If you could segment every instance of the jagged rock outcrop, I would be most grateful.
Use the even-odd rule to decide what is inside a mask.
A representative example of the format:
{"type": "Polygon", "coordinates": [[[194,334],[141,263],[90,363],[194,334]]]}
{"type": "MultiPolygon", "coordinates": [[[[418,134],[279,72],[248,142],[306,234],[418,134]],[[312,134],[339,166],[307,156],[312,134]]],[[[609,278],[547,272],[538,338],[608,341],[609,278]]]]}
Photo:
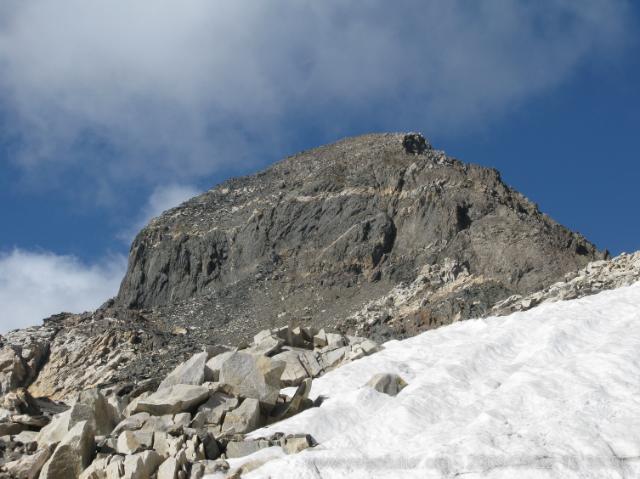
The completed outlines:
{"type": "MultiPolygon", "coordinates": [[[[442,304],[423,305],[423,314],[437,316],[437,320],[422,322],[423,329],[473,315],[481,315],[500,299],[537,290],[605,255],[579,235],[571,232],[540,212],[536,205],[503,183],[497,170],[462,163],[432,148],[420,134],[378,134],[353,138],[287,158],[257,175],[233,179],[162,214],[141,231],[132,244],[128,269],[116,301],[121,307],[156,310],[161,317],[188,327],[215,329],[220,335],[253,333],[268,323],[281,326],[289,321],[324,326],[349,316],[373,299],[383,295],[399,284],[413,282],[424,268],[441,269],[451,262],[474,278],[464,301],[476,306],[442,310],[442,304]]],[[[384,328],[375,332],[398,336],[416,331],[384,328]]]]}

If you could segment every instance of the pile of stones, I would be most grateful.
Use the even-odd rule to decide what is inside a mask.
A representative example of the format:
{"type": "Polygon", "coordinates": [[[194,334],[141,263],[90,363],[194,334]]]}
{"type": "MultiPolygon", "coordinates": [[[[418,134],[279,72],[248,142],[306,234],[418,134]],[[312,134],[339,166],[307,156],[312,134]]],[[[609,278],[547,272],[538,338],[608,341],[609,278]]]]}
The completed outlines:
{"type": "Polygon", "coordinates": [[[263,448],[279,446],[285,454],[294,454],[317,444],[309,434],[286,435],[278,432],[266,437],[247,439],[248,433],[318,405],[309,398],[313,378],[341,365],[377,351],[380,346],[369,340],[305,328],[284,328],[260,331],[251,344],[240,348],[210,346],[179,365],[158,384],[142,384],[135,386],[116,384],[103,389],[93,388],[82,391],[68,404],[33,398],[25,388],[19,388],[5,394],[0,419],[0,443],[4,450],[4,462],[0,467],[0,478],[83,479],[177,479],[200,478],[207,474],[217,474],[221,477],[236,477],[262,464],[254,461],[233,469],[226,460],[246,456],[263,448]],[[281,388],[295,386],[292,396],[281,393],[281,388]]]}

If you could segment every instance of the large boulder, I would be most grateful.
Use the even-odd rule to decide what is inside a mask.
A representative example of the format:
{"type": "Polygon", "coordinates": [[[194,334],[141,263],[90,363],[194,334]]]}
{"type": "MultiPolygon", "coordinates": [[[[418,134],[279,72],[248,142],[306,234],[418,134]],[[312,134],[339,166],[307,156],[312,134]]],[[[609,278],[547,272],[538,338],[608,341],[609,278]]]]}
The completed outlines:
{"type": "Polygon", "coordinates": [[[112,406],[101,392],[97,388],[93,388],[81,392],[77,399],[77,404],[84,405],[91,419],[94,423],[96,435],[108,435],[118,423],[121,418],[117,409],[112,406]]]}
{"type": "Polygon", "coordinates": [[[243,402],[238,408],[231,411],[226,414],[222,428],[222,433],[243,434],[249,432],[261,426],[263,421],[261,415],[260,404],[257,399],[247,398],[243,402]]]}
{"type": "Polygon", "coordinates": [[[162,457],[154,450],[146,451],[131,455],[126,456],[124,460],[124,474],[121,479],[150,479],[162,462],[162,457]]]}
{"type": "Polygon", "coordinates": [[[235,351],[225,351],[215,356],[208,360],[205,366],[205,381],[219,381],[219,376],[220,370],[225,361],[233,355],[235,351]]]}
{"type": "Polygon", "coordinates": [[[164,389],[178,384],[201,385],[205,379],[205,364],[207,363],[208,353],[205,351],[194,355],[188,360],[178,365],[159,385],[158,390],[164,389]]]}
{"type": "Polygon", "coordinates": [[[77,424],[70,429],[56,448],[51,457],[45,464],[40,474],[40,479],[68,479],[78,477],[85,468],[89,466],[93,457],[95,446],[95,439],[93,426],[89,421],[84,421],[77,424]]]}
{"type": "Polygon", "coordinates": [[[210,391],[207,387],[194,385],[177,384],[158,391],[145,398],[138,401],[137,406],[134,413],[141,412],[148,412],[149,414],[159,416],[167,414],[175,414],[194,410],[209,398],[210,391]]]}
{"type": "Polygon", "coordinates": [[[47,447],[43,447],[35,452],[34,454],[23,456],[19,459],[5,464],[4,467],[11,477],[17,479],[37,479],[42,468],[51,455],[51,450],[47,447]]]}
{"type": "Polygon", "coordinates": [[[15,388],[23,385],[28,375],[28,368],[18,351],[8,345],[0,350],[0,394],[4,394],[14,389],[15,388]]]}
{"type": "Polygon", "coordinates": [[[280,389],[280,378],[285,368],[285,363],[263,356],[256,356],[241,352],[235,352],[229,356],[220,368],[220,382],[228,384],[234,394],[241,397],[258,399],[266,411],[270,410],[277,401],[280,389]]]}

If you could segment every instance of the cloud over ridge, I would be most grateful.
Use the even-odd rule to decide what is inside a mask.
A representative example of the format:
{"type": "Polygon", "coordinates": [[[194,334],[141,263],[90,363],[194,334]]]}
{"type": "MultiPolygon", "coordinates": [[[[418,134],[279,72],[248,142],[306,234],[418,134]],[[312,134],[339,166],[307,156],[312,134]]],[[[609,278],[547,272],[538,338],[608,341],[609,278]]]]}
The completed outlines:
{"type": "Polygon", "coordinates": [[[375,0],[364,2],[274,0],[269,2],[190,0],[182,3],[166,0],[36,0],[29,2],[9,0],[0,7],[0,64],[3,70],[0,87],[12,139],[18,146],[14,162],[27,171],[54,175],[72,168],[89,181],[164,183],[168,176],[181,184],[224,167],[254,162],[263,151],[281,151],[300,122],[315,130],[342,132],[365,119],[379,129],[394,129],[394,124],[420,124],[434,131],[455,131],[492,121],[534,96],[567,80],[588,59],[600,57],[625,41],[627,3],[623,1],[469,1],[432,2],[375,0]]]}
{"type": "Polygon", "coordinates": [[[44,251],[29,251],[15,249],[10,252],[0,253],[0,333],[19,328],[40,324],[40,320],[60,312],[69,312],[78,313],[95,309],[108,299],[116,294],[126,267],[126,258],[119,255],[113,256],[94,264],[85,264],[73,256],[59,255],[44,251]]]}

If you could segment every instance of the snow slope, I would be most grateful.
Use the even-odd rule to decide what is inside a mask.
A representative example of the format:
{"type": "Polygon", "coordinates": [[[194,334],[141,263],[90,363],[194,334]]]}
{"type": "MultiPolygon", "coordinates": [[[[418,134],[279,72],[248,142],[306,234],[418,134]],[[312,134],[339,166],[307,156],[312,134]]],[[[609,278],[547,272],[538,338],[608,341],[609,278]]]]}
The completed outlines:
{"type": "MultiPolygon", "coordinates": [[[[317,448],[272,460],[243,478],[414,478],[459,477],[524,478],[537,477],[579,478],[640,477],[640,282],[635,285],[576,300],[542,305],[532,310],[503,317],[457,323],[405,340],[386,343],[384,351],[346,365],[313,382],[312,396],[325,395],[329,397],[319,408],[310,409],[288,420],[254,432],[256,438],[276,431],[311,434],[320,444],[317,448]],[[398,372],[410,384],[397,397],[390,397],[362,385],[376,372],[398,372]]],[[[231,461],[233,465],[259,458],[255,456],[231,461]]],[[[266,457],[269,449],[256,454],[266,457]]]]}

